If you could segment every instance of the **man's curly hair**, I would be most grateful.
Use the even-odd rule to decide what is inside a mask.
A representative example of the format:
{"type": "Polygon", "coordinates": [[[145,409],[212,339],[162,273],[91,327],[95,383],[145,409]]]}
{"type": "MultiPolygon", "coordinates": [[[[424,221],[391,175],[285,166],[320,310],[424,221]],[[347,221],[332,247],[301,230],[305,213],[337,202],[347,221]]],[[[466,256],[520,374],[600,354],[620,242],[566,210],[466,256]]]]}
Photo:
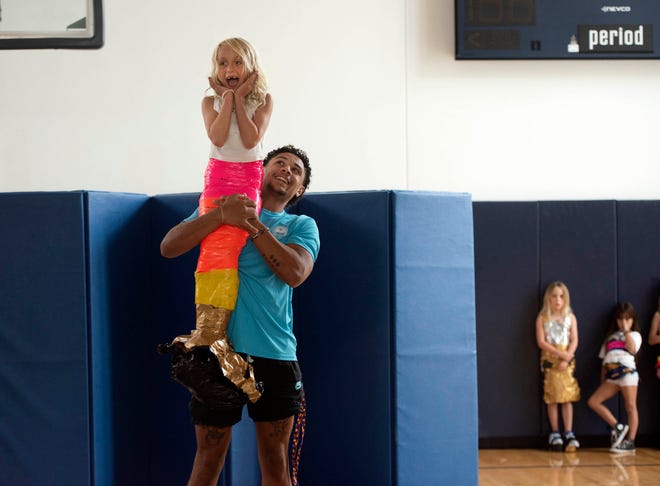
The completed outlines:
{"type": "MultiPolygon", "coordinates": [[[[272,150],[269,152],[263,160],[263,165],[266,166],[272,158],[282,153],[289,153],[299,158],[304,165],[305,171],[303,182],[303,186],[307,189],[311,180],[311,168],[308,156],[305,151],[289,144],[272,150]]],[[[286,207],[294,205],[302,196],[295,196],[287,203],[286,207]]]]}

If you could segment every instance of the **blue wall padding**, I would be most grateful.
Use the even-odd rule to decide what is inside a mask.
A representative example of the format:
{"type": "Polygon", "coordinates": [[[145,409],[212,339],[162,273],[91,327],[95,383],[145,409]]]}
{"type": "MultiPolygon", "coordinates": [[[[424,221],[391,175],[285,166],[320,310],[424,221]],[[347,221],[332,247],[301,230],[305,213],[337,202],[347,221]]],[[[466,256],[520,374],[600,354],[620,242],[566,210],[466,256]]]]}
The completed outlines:
{"type": "Polygon", "coordinates": [[[258,455],[255,437],[255,428],[253,422],[249,417],[245,407],[241,422],[234,427],[232,433],[232,439],[229,452],[225,464],[225,468],[222,474],[220,486],[232,486],[250,485],[258,486],[262,483],[258,461],[258,455]]]}
{"type": "Polygon", "coordinates": [[[89,484],[92,460],[89,455],[90,430],[86,298],[86,262],[83,193],[70,193],[32,193],[0,194],[0,220],[3,228],[0,248],[0,390],[0,485],[38,485],[53,484],[54,477],[61,484],[89,484]]]}
{"type": "Polygon", "coordinates": [[[193,426],[188,417],[189,392],[170,378],[170,357],[156,354],[157,344],[170,342],[175,336],[187,333],[195,327],[194,276],[198,249],[174,259],[166,259],[161,256],[159,248],[160,242],[170,228],[190,215],[197,206],[198,194],[154,196],[151,201],[151,240],[148,255],[152,271],[152,298],[148,305],[151,315],[149,344],[145,351],[151,358],[150,374],[152,411],[148,429],[152,440],[150,453],[149,474],[153,484],[166,486],[186,484],[191,470],[195,451],[195,439],[193,426]]]}
{"type": "Polygon", "coordinates": [[[539,412],[541,405],[538,350],[535,345],[535,318],[538,311],[539,273],[538,207],[536,202],[518,203],[502,202],[490,203],[475,202],[473,206],[474,216],[476,309],[478,362],[479,438],[508,437],[527,434],[531,430],[537,431],[540,423],[539,412]],[[510,359],[511,354],[515,348],[515,359],[510,359]],[[517,417],[513,421],[505,417],[517,417]]]}
{"type": "Polygon", "coordinates": [[[321,251],[312,276],[295,293],[295,323],[308,403],[308,424],[302,458],[302,484],[437,484],[459,478],[462,484],[477,484],[476,358],[475,353],[471,207],[468,195],[382,191],[307,195],[295,211],[315,217],[321,234],[321,251]],[[448,394],[446,384],[457,393],[448,394]],[[446,360],[437,358],[446,352],[446,360]]]}
{"type": "Polygon", "coordinates": [[[391,291],[395,311],[393,326],[395,359],[394,368],[396,479],[395,484],[478,484],[478,455],[475,308],[472,209],[469,195],[428,193],[394,192],[392,202],[393,235],[392,268],[393,285],[391,291]]]}
{"type": "Polygon", "coordinates": [[[393,398],[392,300],[391,292],[392,278],[390,193],[382,191],[333,194],[311,194],[304,197],[295,209],[314,218],[318,224],[321,240],[320,253],[311,277],[294,292],[294,323],[308,406],[306,434],[302,453],[301,484],[327,485],[350,484],[392,484],[393,398]]]}
{"type": "Polygon", "coordinates": [[[145,352],[149,315],[145,302],[149,300],[150,289],[147,244],[149,232],[148,197],[143,195],[85,192],[65,193],[25,193],[0,195],[0,211],[5,228],[1,254],[2,288],[0,295],[0,385],[3,389],[0,416],[3,422],[0,428],[0,484],[14,485],[73,484],[108,484],[139,485],[148,484],[148,435],[142,433],[149,411],[147,372],[150,357],[145,352]]]}
{"type": "Polygon", "coordinates": [[[149,324],[151,312],[147,304],[151,293],[150,266],[148,255],[149,232],[150,228],[148,198],[143,195],[97,192],[85,193],[88,258],[88,313],[90,320],[91,391],[93,428],[92,441],[94,485],[148,485],[149,435],[137,431],[144,431],[150,416],[148,369],[151,360],[148,345],[151,332],[149,324]]]}
{"type": "Polygon", "coordinates": [[[656,420],[660,397],[660,389],[654,368],[657,356],[660,355],[660,346],[650,347],[647,342],[647,336],[653,314],[658,308],[658,300],[660,293],[660,201],[625,201],[617,203],[617,219],[618,239],[617,246],[619,299],[633,302],[638,313],[639,321],[645,343],[636,360],[641,380],[641,384],[638,390],[638,409],[640,416],[640,432],[660,436],[660,421],[656,420]]]}
{"type": "MultiPolygon", "coordinates": [[[[644,342],[660,288],[660,232],[656,223],[660,214],[660,204],[656,201],[549,201],[545,202],[480,202],[474,204],[475,255],[477,300],[478,370],[480,408],[480,440],[500,439],[498,446],[506,446],[516,439],[544,437],[548,431],[547,415],[541,398],[542,378],[538,369],[538,356],[533,327],[545,288],[552,280],[562,280],[569,286],[571,303],[578,320],[579,340],[576,375],[582,390],[582,400],[575,405],[574,429],[581,437],[592,437],[607,446],[607,427],[585,404],[600,382],[600,362],[597,355],[614,307],[618,301],[629,300],[638,308],[644,342]],[[525,409],[534,410],[538,418],[537,423],[525,409]],[[513,358],[502,363],[502,356],[513,358]],[[493,371],[494,362],[499,370],[493,371]]],[[[658,401],[657,387],[643,385],[655,383],[653,364],[654,352],[648,354],[644,345],[637,361],[644,366],[638,402],[640,413],[639,436],[657,434],[658,426],[654,419],[658,401]]],[[[625,421],[625,409],[618,398],[606,403],[625,421]]]]}

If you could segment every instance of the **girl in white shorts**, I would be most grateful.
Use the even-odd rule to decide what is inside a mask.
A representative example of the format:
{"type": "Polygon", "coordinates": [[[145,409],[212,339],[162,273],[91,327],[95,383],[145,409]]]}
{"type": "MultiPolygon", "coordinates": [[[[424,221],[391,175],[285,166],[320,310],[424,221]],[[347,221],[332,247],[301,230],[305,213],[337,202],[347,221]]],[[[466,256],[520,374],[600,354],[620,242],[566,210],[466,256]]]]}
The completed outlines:
{"type": "Polygon", "coordinates": [[[588,405],[606,422],[612,427],[610,452],[616,453],[629,452],[634,452],[635,448],[634,442],[638,427],[638,413],[636,404],[639,376],[636,368],[635,357],[641,347],[642,339],[637,321],[637,315],[631,303],[622,303],[617,306],[614,318],[598,356],[602,359],[601,378],[601,384],[588,400],[588,405]],[[623,397],[629,424],[625,425],[618,422],[612,413],[603,403],[617,394],[621,393],[623,397]]]}

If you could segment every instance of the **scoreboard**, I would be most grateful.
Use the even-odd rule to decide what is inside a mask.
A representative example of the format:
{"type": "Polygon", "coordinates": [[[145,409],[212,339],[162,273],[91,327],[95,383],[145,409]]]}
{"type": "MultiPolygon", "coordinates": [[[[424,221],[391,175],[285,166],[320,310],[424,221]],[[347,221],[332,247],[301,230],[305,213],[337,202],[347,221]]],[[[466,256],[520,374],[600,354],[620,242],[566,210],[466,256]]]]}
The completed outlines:
{"type": "Polygon", "coordinates": [[[455,0],[456,44],[456,59],[656,59],[660,57],[660,46],[654,37],[654,27],[660,23],[660,0],[498,0],[455,0]]]}

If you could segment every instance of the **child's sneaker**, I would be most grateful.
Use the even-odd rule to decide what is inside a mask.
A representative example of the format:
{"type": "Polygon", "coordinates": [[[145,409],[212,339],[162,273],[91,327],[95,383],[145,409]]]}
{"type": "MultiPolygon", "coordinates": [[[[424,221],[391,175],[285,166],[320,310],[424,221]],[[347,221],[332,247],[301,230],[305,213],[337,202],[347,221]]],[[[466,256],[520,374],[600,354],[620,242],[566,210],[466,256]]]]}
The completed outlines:
{"type": "Polygon", "coordinates": [[[629,426],[618,423],[614,427],[611,432],[611,448],[613,449],[619,446],[622,442],[629,429],[629,426]]]}
{"type": "Polygon", "coordinates": [[[610,452],[615,453],[620,453],[635,452],[635,445],[633,440],[627,439],[622,441],[619,445],[610,448],[610,452]]]}
{"type": "Polygon", "coordinates": [[[565,441],[566,443],[565,452],[576,452],[577,450],[580,446],[579,442],[572,431],[569,431],[565,433],[565,441]]]}
{"type": "Polygon", "coordinates": [[[560,434],[558,432],[554,432],[549,435],[549,446],[551,450],[557,452],[561,452],[563,449],[563,441],[560,434]]]}

